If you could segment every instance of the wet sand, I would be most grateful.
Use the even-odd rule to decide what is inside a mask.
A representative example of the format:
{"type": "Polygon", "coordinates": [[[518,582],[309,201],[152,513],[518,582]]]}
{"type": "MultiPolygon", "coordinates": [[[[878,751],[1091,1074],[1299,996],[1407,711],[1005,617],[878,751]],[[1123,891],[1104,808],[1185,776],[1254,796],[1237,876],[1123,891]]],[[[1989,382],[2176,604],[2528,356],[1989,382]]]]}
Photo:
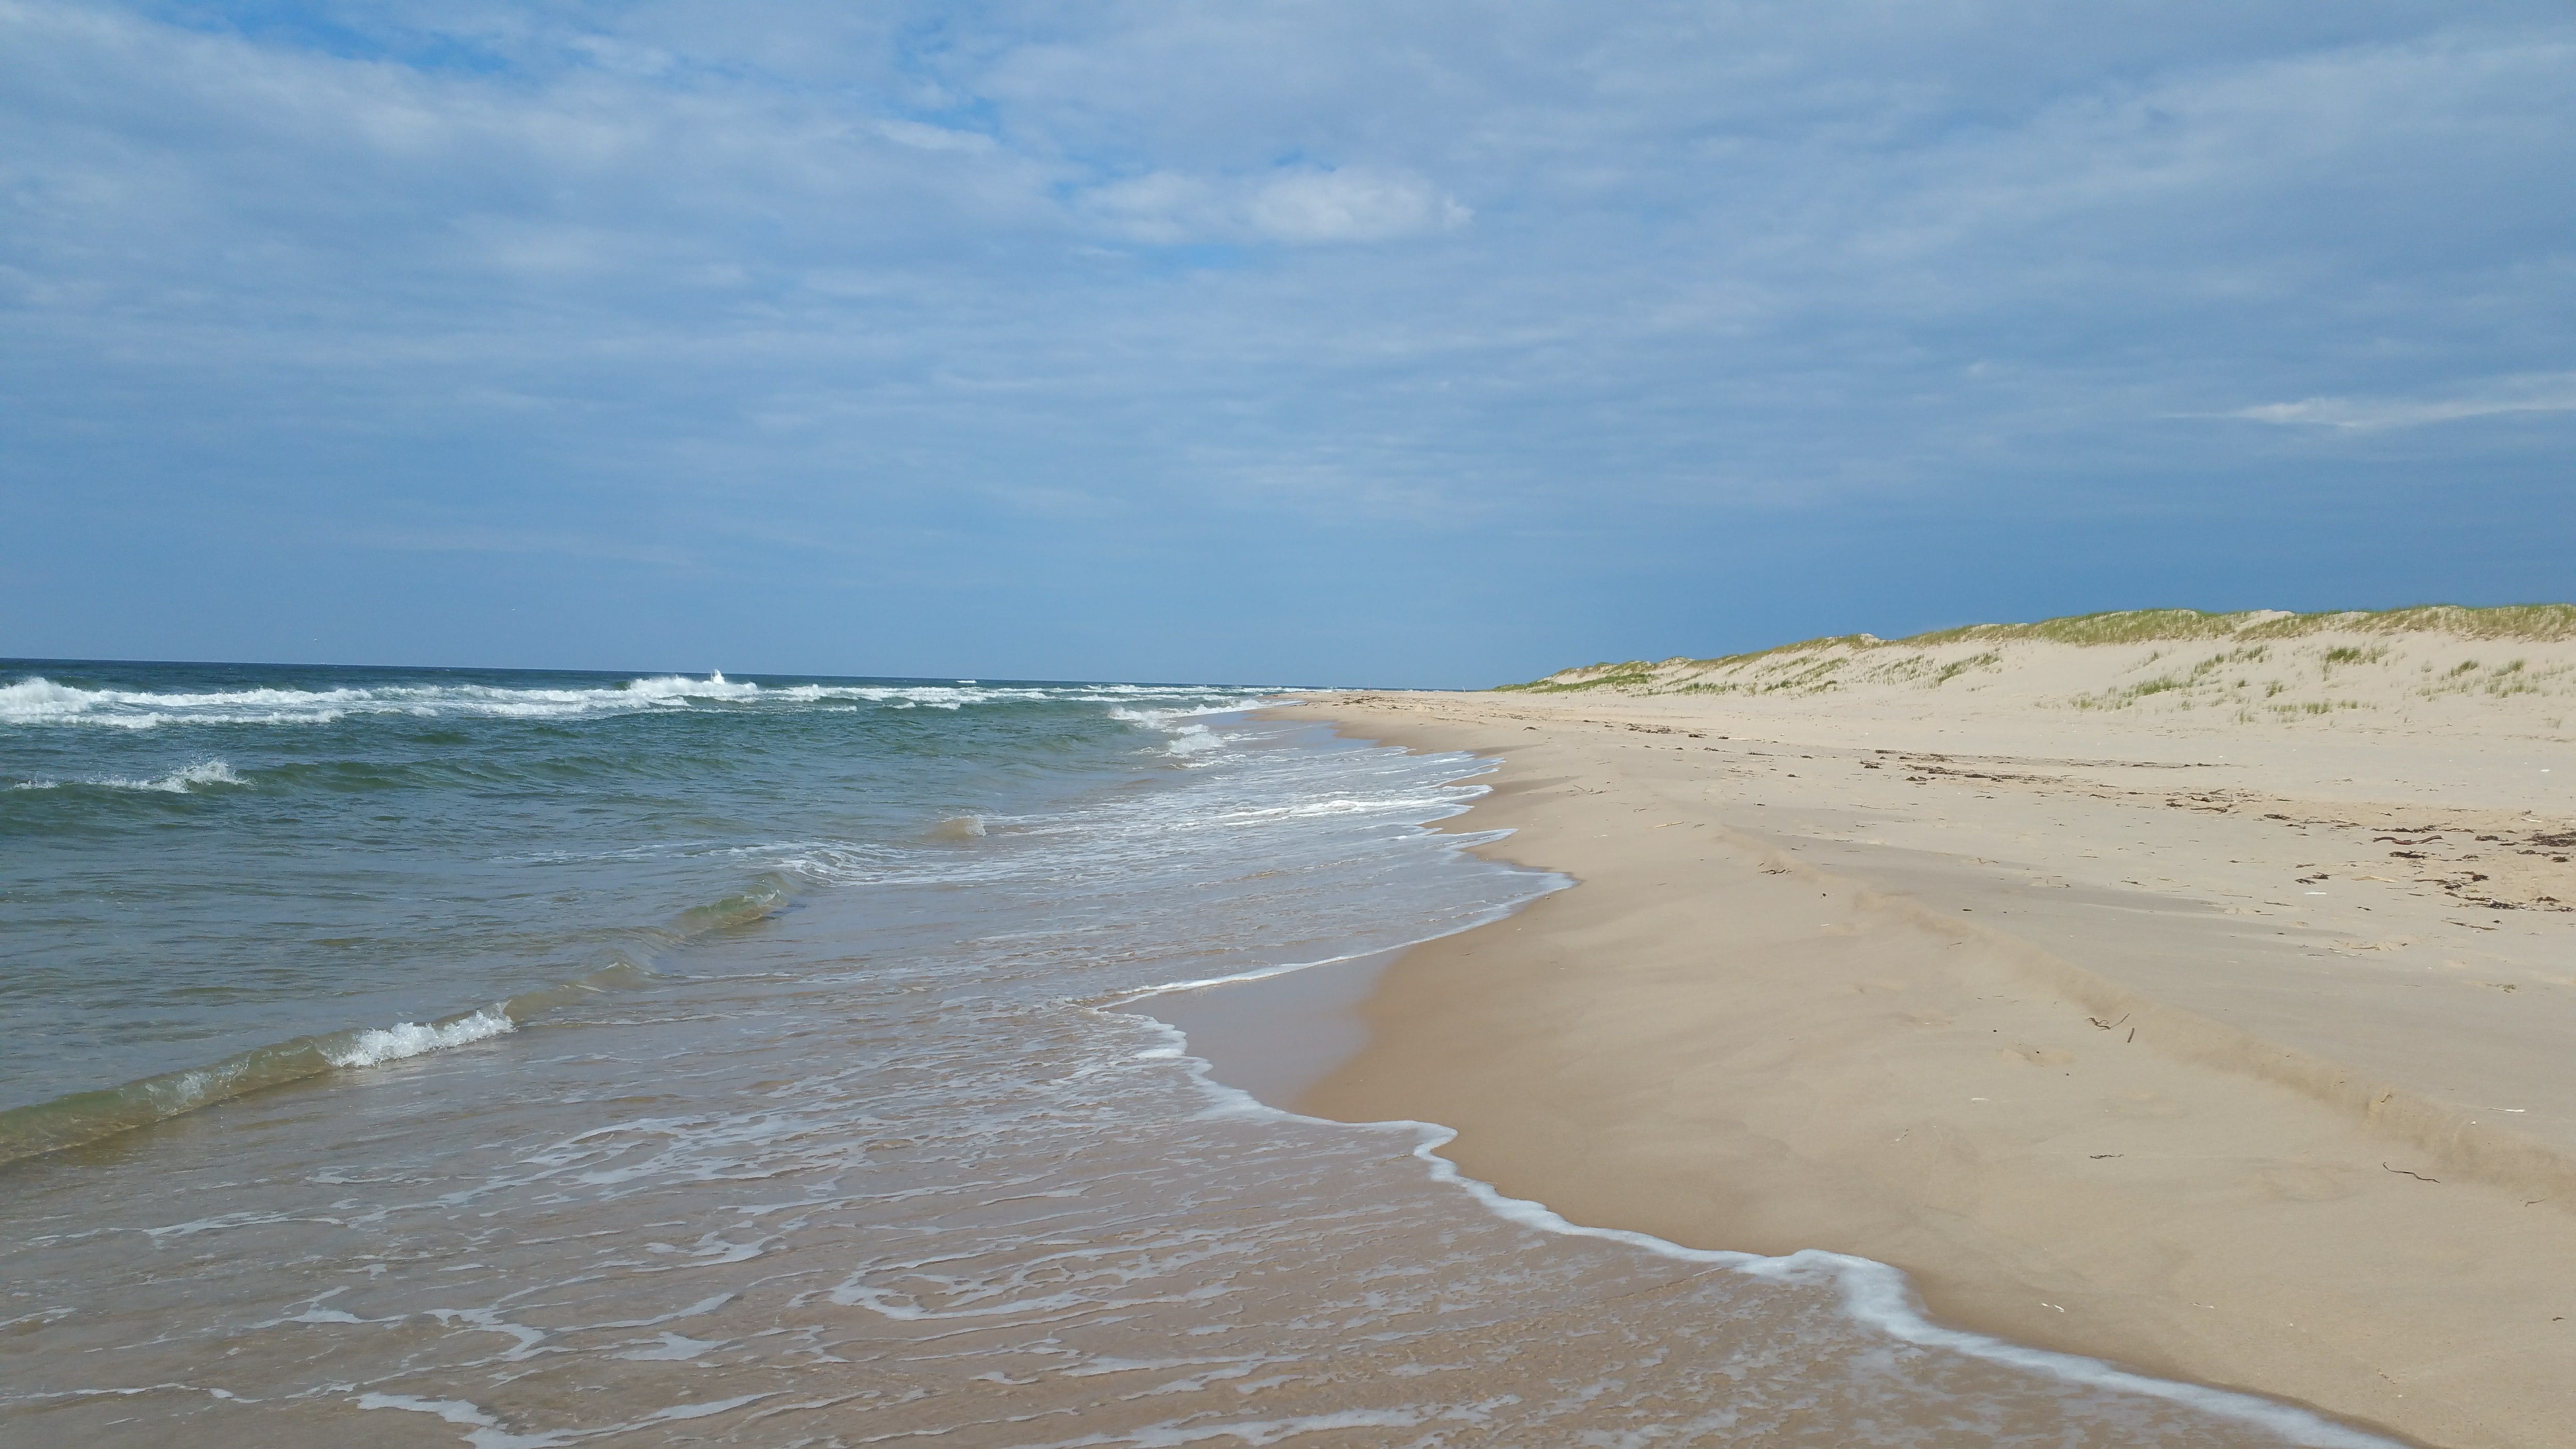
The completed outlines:
{"type": "Polygon", "coordinates": [[[1488,851],[1580,879],[1507,920],[1406,952],[1361,1006],[1367,1042],[1296,1100],[1300,1110],[1349,1121],[1419,1118],[1459,1130],[1446,1152],[1468,1173],[1587,1224],[1637,1229],[1695,1248],[1844,1250],[1904,1267],[1945,1320],[2170,1376],[2290,1398],[2432,1443],[2473,1446],[2576,1444],[2576,912],[2576,871],[2550,843],[2576,812],[2576,770],[2556,721],[2359,729],[1938,708],[1579,694],[1334,696],[1291,711],[1394,744],[1501,756],[1494,792],[1452,828],[1516,832],[1488,851]]]}
{"type": "Polygon", "coordinates": [[[1222,1082],[1271,1105],[1289,1110],[1366,1045],[1369,1033],[1365,1007],[1384,972],[1403,953],[1385,950],[1242,981],[1145,993],[1116,1002],[1117,1008],[1160,1021],[1183,1032],[1190,1054],[1223,1065],[1222,1082]]]}

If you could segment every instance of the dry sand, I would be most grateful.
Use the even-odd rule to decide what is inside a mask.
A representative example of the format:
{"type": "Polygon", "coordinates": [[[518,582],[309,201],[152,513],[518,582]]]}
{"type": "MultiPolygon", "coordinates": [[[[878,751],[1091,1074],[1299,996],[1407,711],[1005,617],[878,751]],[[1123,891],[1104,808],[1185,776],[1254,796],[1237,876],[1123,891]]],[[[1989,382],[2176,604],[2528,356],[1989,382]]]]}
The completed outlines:
{"type": "Polygon", "coordinates": [[[1716,665],[1611,666],[1555,682],[1618,681],[1564,692],[1343,695],[1299,707],[1360,737],[1501,756],[1494,792],[1454,826],[1515,832],[1487,850],[1580,879],[1509,920],[1406,953],[1364,1003],[1367,1043],[1299,1101],[1318,1116],[1446,1122],[1465,1171],[1573,1217],[1707,1248],[1850,1251],[1906,1268],[1939,1318],[2176,1377],[2261,1390],[2446,1446],[2576,1445],[2576,864],[2576,641],[2502,641],[2370,626],[2245,637],[2255,618],[2201,639],[2082,645],[1976,636],[1923,646],[1851,641],[1716,665]]]}

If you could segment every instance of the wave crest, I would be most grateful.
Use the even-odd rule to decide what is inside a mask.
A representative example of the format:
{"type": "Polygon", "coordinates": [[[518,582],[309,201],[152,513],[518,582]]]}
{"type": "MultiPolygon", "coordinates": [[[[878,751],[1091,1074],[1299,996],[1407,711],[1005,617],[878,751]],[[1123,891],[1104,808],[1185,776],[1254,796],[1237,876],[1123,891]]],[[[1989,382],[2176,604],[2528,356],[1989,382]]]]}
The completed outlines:
{"type": "Polygon", "coordinates": [[[0,1162],[76,1146],[174,1117],[223,1100],[342,1068],[362,1068],[487,1039],[517,1029],[507,1006],[491,1006],[466,1015],[425,1024],[406,1022],[393,1026],[303,1037],[243,1051],[213,1063],[124,1084],[0,1111],[0,1162]]]}
{"type": "MultiPolygon", "coordinates": [[[[647,676],[594,687],[518,687],[478,684],[391,684],[314,689],[268,688],[190,692],[83,688],[32,675],[0,686],[0,724],[148,729],[178,724],[328,725],[353,716],[383,716],[563,719],[590,715],[766,705],[809,705],[820,702],[870,703],[893,709],[956,709],[997,701],[1120,701],[1175,692],[1131,685],[987,686],[964,684],[768,684],[729,680],[718,670],[703,678],[680,675],[647,676]]],[[[1178,692],[1215,700],[1254,693],[1234,688],[1209,687],[1178,692]]]]}
{"type": "Polygon", "coordinates": [[[70,780],[25,780],[8,787],[14,790],[52,790],[70,786],[157,793],[186,794],[201,786],[243,786],[250,783],[221,759],[210,759],[187,766],[154,779],[138,779],[114,776],[86,777],[70,780]]]}
{"type": "Polygon", "coordinates": [[[515,1031],[517,1025],[503,1009],[494,1006],[447,1022],[427,1024],[404,1022],[389,1028],[362,1029],[344,1048],[324,1050],[324,1056],[333,1066],[344,1068],[372,1066],[486,1039],[515,1031]]]}

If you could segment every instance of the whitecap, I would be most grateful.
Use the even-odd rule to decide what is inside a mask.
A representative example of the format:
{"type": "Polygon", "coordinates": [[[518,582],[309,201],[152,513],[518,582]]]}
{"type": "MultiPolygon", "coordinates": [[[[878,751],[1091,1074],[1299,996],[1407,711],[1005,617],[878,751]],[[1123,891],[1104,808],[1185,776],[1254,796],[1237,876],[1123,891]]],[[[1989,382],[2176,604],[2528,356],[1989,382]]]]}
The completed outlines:
{"type": "Polygon", "coordinates": [[[1164,750],[1167,755],[1182,757],[1194,756],[1223,748],[1225,742],[1202,725],[1189,725],[1179,729],[1164,750]]]}
{"type": "Polygon", "coordinates": [[[25,780],[10,786],[14,790],[49,790],[71,785],[85,785],[99,788],[158,793],[185,794],[198,787],[218,785],[241,786],[249,783],[221,759],[210,759],[186,766],[154,779],[140,779],[116,776],[86,777],[69,780],[25,780]]]}
{"type": "Polygon", "coordinates": [[[268,687],[218,691],[162,691],[82,688],[35,675],[0,686],[0,724],[94,726],[137,729],[183,724],[325,725],[356,715],[471,716],[510,718],[555,718],[757,700],[764,693],[757,684],[729,682],[718,671],[703,679],[675,676],[639,678],[620,685],[583,688],[518,688],[488,685],[412,684],[314,689],[268,687]]]}
{"type": "Polygon", "coordinates": [[[497,1006],[444,1022],[427,1024],[404,1022],[389,1028],[373,1028],[360,1031],[343,1047],[323,1053],[334,1066],[345,1068],[372,1066],[478,1041],[515,1031],[516,1023],[497,1006]]]}
{"type": "Polygon", "coordinates": [[[754,683],[738,683],[726,680],[720,671],[712,671],[706,679],[700,680],[685,676],[661,676],[632,680],[618,692],[633,698],[661,700],[719,699],[735,700],[758,698],[762,693],[762,687],[754,683]]]}

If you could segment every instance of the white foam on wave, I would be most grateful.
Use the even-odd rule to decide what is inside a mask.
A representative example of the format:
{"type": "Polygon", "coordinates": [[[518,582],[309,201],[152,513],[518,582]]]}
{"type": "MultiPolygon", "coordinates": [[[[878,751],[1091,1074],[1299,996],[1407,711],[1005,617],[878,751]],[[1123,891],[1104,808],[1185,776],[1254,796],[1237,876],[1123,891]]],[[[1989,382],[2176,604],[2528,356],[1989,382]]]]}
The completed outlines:
{"type": "Polygon", "coordinates": [[[1123,701],[1143,697],[1230,701],[1213,708],[1241,708],[1245,691],[1222,688],[1153,689],[1141,686],[982,687],[967,685],[765,685],[728,680],[718,670],[703,679],[682,675],[639,677],[614,686],[579,688],[525,688],[472,684],[402,684],[324,689],[268,688],[199,692],[86,689],[34,675],[0,686],[0,725],[82,725],[146,730],[174,723],[325,725],[356,715],[390,715],[557,719],[596,714],[754,704],[872,703],[899,709],[947,709],[994,701],[1123,701]]]}
{"type": "Polygon", "coordinates": [[[1239,713],[1252,702],[1239,700],[1220,703],[1158,708],[1115,705],[1108,712],[1112,718],[1170,736],[1161,753],[1176,759],[1206,763],[1203,757],[1224,749],[1229,742],[1198,720],[1207,716],[1239,713]]]}
{"type": "Polygon", "coordinates": [[[0,719],[15,722],[31,722],[53,715],[80,711],[97,692],[81,690],[57,684],[41,676],[31,676],[16,682],[0,686],[0,719]]]}
{"type": "Polygon", "coordinates": [[[516,1031],[516,1023],[499,1007],[489,1007],[467,1016],[440,1023],[425,1024],[406,1022],[390,1027],[361,1030],[345,1047],[324,1054],[334,1066],[345,1068],[372,1066],[478,1041],[516,1031]]]}
{"type": "MultiPolygon", "coordinates": [[[[1211,837],[1259,832],[1281,822],[1314,817],[1340,817],[1408,825],[1455,816],[1488,790],[1469,781],[1496,768],[1492,762],[1460,754],[1429,758],[1388,747],[1350,754],[1349,760],[1378,760],[1406,777],[1369,794],[1340,772],[1324,780],[1309,779],[1296,767],[1297,752],[1232,749],[1208,752],[1191,760],[1193,781],[1174,792],[1122,796],[1058,812],[1023,815],[992,813],[978,816],[989,836],[1007,839],[1011,848],[969,852],[839,840],[782,840],[730,853],[826,886],[947,885],[1130,878],[1169,867],[1211,837]],[[1427,764],[1446,772],[1437,785],[1415,780],[1411,773],[1427,764]]],[[[1499,837],[1477,832],[1441,836],[1444,848],[1465,849],[1499,837]]],[[[1243,705],[1199,713],[1238,713],[1243,705]]]]}
{"type": "Polygon", "coordinates": [[[1164,751],[1167,755],[1186,758],[1222,749],[1226,743],[1203,725],[1188,725],[1178,730],[1164,751]]]}
{"type": "Polygon", "coordinates": [[[1233,714],[1257,707],[1264,701],[1255,698],[1202,699],[1197,703],[1162,706],[1145,706],[1115,702],[1108,712],[1111,718],[1159,730],[1170,730],[1180,727],[1181,721],[1218,715],[1233,714]]]}
{"type": "Polygon", "coordinates": [[[174,793],[185,793],[194,787],[208,785],[243,785],[248,782],[233,771],[224,760],[210,759],[186,767],[154,780],[132,787],[174,793]]]}
{"type": "Polygon", "coordinates": [[[615,692],[633,699],[673,700],[710,699],[750,699],[762,696],[762,687],[754,683],[739,683],[726,680],[720,671],[712,671],[706,679],[700,680],[685,676],[662,676],[634,679],[615,692]]]}
{"type": "Polygon", "coordinates": [[[141,729],[179,720],[206,719],[221,722],[274,723],[329,722],[385,691],[341,689],[319,691],[269,688],[203,693],[88,689],[56,683],[39,675],[0,686],[0,723],[23,725],[82,724],[141,729]]]}
{"type": "Polygon", "coordinates": [[[72,780],[31,780],[18,782],[9,788],[16,790],[49,790],[71,785],[84,785],[101,788],[160,793],[185,794],[198,787],[216,785],[241,786],[249,783],[220,758],[198,762],[154,779],[138,779],[112,776],[84,777],[72,780]]]}

